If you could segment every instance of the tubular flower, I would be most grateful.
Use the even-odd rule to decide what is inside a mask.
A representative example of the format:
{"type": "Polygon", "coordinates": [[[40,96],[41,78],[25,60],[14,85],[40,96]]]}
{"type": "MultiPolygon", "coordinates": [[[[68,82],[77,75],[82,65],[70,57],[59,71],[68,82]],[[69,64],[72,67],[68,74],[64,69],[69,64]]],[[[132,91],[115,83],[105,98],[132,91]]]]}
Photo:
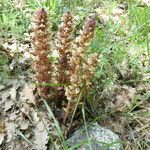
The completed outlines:
{"type": "Polygon", "coordinates": [[[48,55],[49,55],[51,51],[50,46],[50,35],[48,31],[48,22],[47,15],[46,11],[42,8],[41,10],[37,11],[37,13],[35,15],[35,20],[34,37],[34,48],[35,62],[34,66],[35,74],[35,80],[37,84],[37,90],[39,95],[48,101],[50,92],[51,87],[46,84],[51,84],[52,74],[52,65],[49,59],[48,55]]]}

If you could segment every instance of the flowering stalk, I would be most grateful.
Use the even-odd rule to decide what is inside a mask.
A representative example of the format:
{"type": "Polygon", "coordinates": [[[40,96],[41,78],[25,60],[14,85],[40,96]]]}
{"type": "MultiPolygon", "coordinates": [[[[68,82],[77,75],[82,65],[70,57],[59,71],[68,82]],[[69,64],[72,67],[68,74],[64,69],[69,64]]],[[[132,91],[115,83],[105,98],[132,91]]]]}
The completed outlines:
{"type": "MultiPolygon", "coordinates": [[[[57,76],[56,76],[58,84],[68,84],[69,82],[69,76],[67,74],[68,66],[69,68],[68,61],[68,57],[72,42],[72,34],[71,34],[73,26],[72,28],[72,22],[73,18],[71,13],[68,10],[67,14],[66,12],[62,18],[62,22],[59,27],[59,30],[57,34],[56,48],[58,52],[59,56],[58,58],[57,71],[57,76]]],[[[58,98],[63,100],[65,96],[65,92],[64,87],[59,87],[57,88],[58,98]]]]}
{"type": "Polygon", "coordinates": [[[69,62],[70,68],[69,72],[70,80],[70,85],[66,87],[66,95],[68,100],[68,104],[66,109],[66,113],[64,118],[64,122],[66,122],[67,119],[69,114],[72,114],[72,112],[74,109],[79,95],[82,89],[82,95],[86,94],[87,90],[91,83],[91,79],[93,78],[94,74],[95,67],[96,67],[98,63],[96,54],[95,56],[94,54],[90,60],[89,58],[87,62],[86,59],[87,59],[87,55],[86,53],[91,40],[94,34],[95,24],[95,20],[92,18],[86,22],[86,23],[83,28],[83,31],[80,32],[80,36],[76,38],[74,44],[73,43],[72,55],[69,62]]]}
{"type": "Polygon", "coordinates": [[[37,85],[38,94],[42,97],[47,100],[49,99],[49,95],[51,87],[46,84],[48,84],[52,83],[51,78],[52,80],[52,65],[50,61],[48,56],[50,52],[50,35],[48,31],[48,20],[46,11],[42,8],[41,10],[37,11],[36,15],[35,16],[35,20],[34,37],[34,48],[35,62],[34,66],[35,72],[35,78],[37,85]]]}

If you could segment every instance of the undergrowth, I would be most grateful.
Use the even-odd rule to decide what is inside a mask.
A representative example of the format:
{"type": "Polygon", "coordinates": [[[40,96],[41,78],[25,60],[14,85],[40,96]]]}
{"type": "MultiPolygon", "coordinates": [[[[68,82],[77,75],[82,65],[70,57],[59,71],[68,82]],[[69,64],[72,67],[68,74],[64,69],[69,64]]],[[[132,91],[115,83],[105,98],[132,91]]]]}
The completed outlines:
{"type": "MultiPolygon", "coordinates": [[[[125,16],[121,16],[124,22],[123,24],[111,20],[105,21],[101,20],[101,15],[97,14],[97,24],[94,38],[90,46],[90,53],[98,52],[101,56],[100,67],[96,70],[97,78],[92,79],[96,88],[92,89],[87,98],[92,106],[92,109],[86,108],[86,110],[91,111],[94,115],[93,121],[97,120],[103,124],[110,117],[113,121],[119,117],[123,118],[127,121],[124,133],[117,133],[125,139],[123,134],[127,131],[131,131],[132,135],[128,133],[127,137],[130,142],[130,146],[134,149],[144,150],[149,149],[149,143],[143,137],[150,129],[146,126],[150,122],[146,120],[150,115],[146,107],[150,98],[149,92],[147,88],[150,83],[149,77],[150,71],[150,18],[149,20],[150,12],[150,7],[143,5],[139,2],[135,1],[87,1],[73,1],[73,3],[68,3],[71,1],[65,1],[61,2],[46,0],[48,1],[40,3],[35,0],[28,0],[27,5],[23,6],[33,12],[41,5],[51,12],[54,18],[52,22],[52,29],[54,32],[58,30],[59,21],[62,13],[69,9],[76,15],[76,20],[77,24],[73,32],[76,35],[86,16],[90,12],[94,13],[94,9],[99,8],[104,9],[106,14],[112,17],[112,11],[119,5],[123,5],[125,14],[125,16]],[[124,110],[120,112],[116,108],[106,107],[111,103],[106,103],[109,101],[115,102],[116,91],[115,87],[120,90],[124,85],[133,88],[138,89],[134,96],[130,100],[130,105],[124,110]],[[140,128],[141,132],[137,132],[134,127],[135,125],[139,126],[138,123],[141,124],[144,129],[140,128]],[[139,91],[139,86],[142,88],[139,91]]],[[[19,40],[23,41],[24,37],[23,35],[27,30],[29,23],[29,18],[26,17],[27,12],[15,7],[11,0],[0,1],[0,17],[2,21],[0,23],[0,37],[7,41],[7,39],[13,36],[19,41],[19,40]]],[[[8,61],[1,56],[0,59],[1,72],[0,74],[4,80],[8,79],[10,75],[9,72],[8,61]]],[[[54,118],[53,118],[57,129],[61,133],[60,128],[54,118]]],[[[53,117],[52,113],[45,102],[50,117],[53,117]]],[[[88,122],[84,117],[84,122],[88,122]]],[[[85,113],[83,109],[82,111],[83,115],[85,113]]],[[[105,125],[109,127],[111,125],[105,125]]],[[[62,136],[62,140],[64,140],[62,136]]]]}
{"type": "Polygon", "coordinates": [[[8,59],[1,55],[0,56],[0,83],[5,83],[10,77],[10,73],[8,65],[8,59]]]}

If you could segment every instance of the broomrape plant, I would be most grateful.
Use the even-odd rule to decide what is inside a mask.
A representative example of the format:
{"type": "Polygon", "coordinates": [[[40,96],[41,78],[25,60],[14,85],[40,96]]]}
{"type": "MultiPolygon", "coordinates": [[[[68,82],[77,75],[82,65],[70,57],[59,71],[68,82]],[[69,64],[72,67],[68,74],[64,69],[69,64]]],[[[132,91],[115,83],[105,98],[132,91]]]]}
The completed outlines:
{"type": "Polygon", "coordinates": [[[34,49],[35,61],[34,65],[36,86],[39,96],[50,102],[54,102],[53,104],[53,108],[63,108],[64,112],[63,123],[67,122],[72,114],[76,104],[79,95],[82,90],[82,96],[81,100],[91,87],[92,83],[91,84],[92,79],[95,75],[95,70],[99,63],[97,54],[93,54],[89,57],[87,53],[90,42],[94,35],[95,23],[96,25],[94,18],[90,18],[88,19],[80,32],[80,35],[77,37],[73,37],[73,17],[72,13],[68,11],[68,12],[63,15],[62,19],[62,23],[60,24],[58,32],[56,36],[57,38],[55,42],[55,47],[58,53],[58,61],[55,65],[56,69],[54,71],[54,66],[52,60],[52,51],[50,42],[54,44],[52,40],[50,32],[48,29],[48,19],[46,11],[42,8],[35,14],[34,41],[34,49]],[[50,84],[54,84],[55,80],[58,86],[45,86],[50,84]]]}

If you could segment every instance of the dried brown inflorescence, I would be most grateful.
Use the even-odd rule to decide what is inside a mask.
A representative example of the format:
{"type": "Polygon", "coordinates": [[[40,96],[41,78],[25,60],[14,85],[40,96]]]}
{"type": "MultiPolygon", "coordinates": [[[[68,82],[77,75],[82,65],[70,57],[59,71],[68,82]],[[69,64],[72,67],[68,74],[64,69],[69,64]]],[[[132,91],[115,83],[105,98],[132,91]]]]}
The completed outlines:
{"type": "Polygon", "coordinates": [[[58,62],[56,66],[56,72],[53,74],[54,70],[52,66],[52,61],[48,58],[51,58],[50,35],[48,31],[48,24],[47,15],[44,9],[40,9],[36,14],[36,18],[35,37],[35,43],[34,41],[35,48],[34,55],[36,56],[35,63],[35,80],[41,85],[37,85],[38,92],[40,96],[47,100],[51,98],[52,99],[55,101],[55,107],[59,107],[59,109],[65,109],[65,114],[63,117],[64,124],[70,116],[71,116],[77,102],[80,93],[82,93],[81,100],[85,94],[88,94],[88,91],[92,85],[91,82],[95,74],[95,69],[98,65],[98,58],[97,54],[93,54],[89,57],[88,53],[87,53],[89,45],[94,34],[95,25],[95,21],[92,17],[86,22],[83,28],[84,29],[80,31],[80,35],[74,39],[72,38],[73,22],[73,15],[69,12],[65,13],[62,19],[62,23],[60,24],[59,29],[57,34],[56,45],[55,47],[58,52],[58,62]],[[57,86],[55,88],[50,86],[45,86],[41,84],[54,84],[52,78],[55,73],[55,78],[57,86]],[[51,97],[51,93],[55,90],[55,94],[51,97]],[[65,101],[65,105],[61,104],[65,101]]]}
{"type": "Polygon", "coordinates": [[[64,118],[64,122],[66,122],[66,118],[67,120],[69,114],[72,114],[72,112],[74,109],[81,91],[82,91],[82,95],[87,94],[87,90],[88,90],[91,84],[91,81],[94,76],[95,67],[98,65],[98,58],[97,54],[95,54],[90,58],[87,57],[87,53],[88,47],[92,38],[93,38],[95,26],[95,20],[92,18],[90,18],[86,23],[84,26],[82,31],[80,31],[80,36],[76,38],[74,44],[73,43],[71,54],[72,54],[69,62],[70,68],[69,73],[70,81],[70,85],[66,87],[66,95],[68,100],[68,104],[66,109],[66,113],[64,118]]]}
{"type": "Polygon", "coordinates": [[[51,87],[47,85],[50,84],[52,81],[52,64],[49,57],[48,57],[51,51],[50,42],[50,34],[48,30],[49,25],[48,24],[48,19],[46,11],[42,8],[41,10],[37,11],[37,13],[35,15],[35,20],[34,37],[34,48],[35,62],[34,66],[35,74],[35,78],[37,85],[38,94],[42,97],[47,100],[50,98],[50,93],[51,87]]]}
{"type": "MultiPolygon", "coordinates": [[[[73,22],[73,18],[71,12],[68,11],[67,14],[66,12],[62,18],[62,22],[59,27],[59,30],[57,34],[56,47],[57,50],[59,55],[58,59],[57,70],[57,74],[56,79],[57,77],[57,83],[60,84],[64,85],[69,84],[69,76],[67,75],[67,71],[69,67],[68,62],[70,49],[71,49],[72,42],[72,38],[73,22]]],[[[58,98],[60,99],[64,99],[65,97],[65,91],[63,86],[61,86],[57,88],[58,98]]]]}

